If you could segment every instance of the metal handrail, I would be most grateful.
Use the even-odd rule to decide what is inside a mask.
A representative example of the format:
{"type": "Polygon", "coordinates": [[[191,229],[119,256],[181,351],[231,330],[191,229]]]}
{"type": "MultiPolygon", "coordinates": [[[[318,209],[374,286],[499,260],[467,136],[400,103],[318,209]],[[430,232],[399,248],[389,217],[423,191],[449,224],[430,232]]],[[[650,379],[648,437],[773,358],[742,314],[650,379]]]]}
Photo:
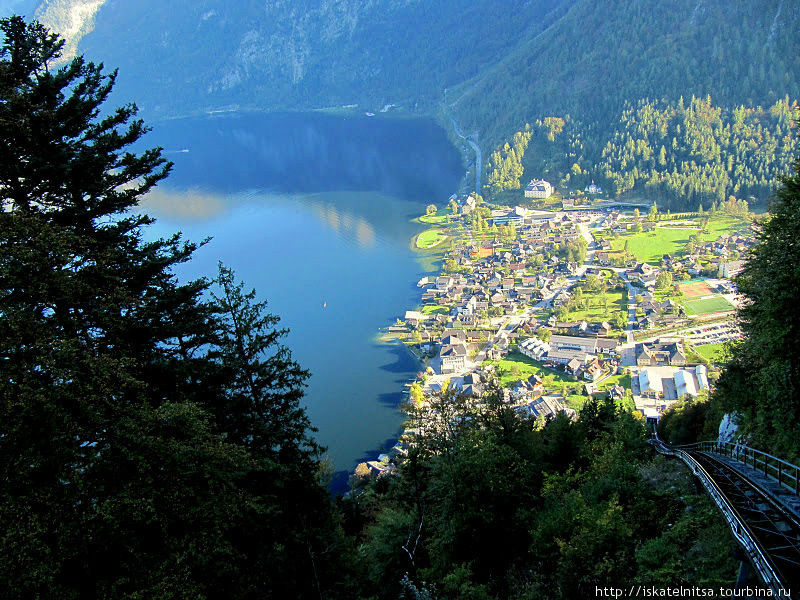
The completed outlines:
{"type": "Polygon", "coordinates": [[[653,444],[657,451],[663,454],[675,456],[684,461],[703,484],[709,495],[721,511],[727,522],[732,533],[748,555],[751,563],[758,573],[764,583],[772,589],[780,597],[785,597],[784,587],[771,561],[761,547],[749,526],[708,472],[685,450],[686,446],[676,447],[668,446],[656,436],[653,444]]]}
{"type": "Polygon", "coordinates": [[[792,491],[795,495],[800,496],[800,467],[768,453],[743,445],[730,442],[708,441],[697,442],[697,443],[679,446],[675,446],[676,449],[694,450],[704,452],[712,452],[724,455],[753,468],[776,482],[785,489],[792,491]]]}

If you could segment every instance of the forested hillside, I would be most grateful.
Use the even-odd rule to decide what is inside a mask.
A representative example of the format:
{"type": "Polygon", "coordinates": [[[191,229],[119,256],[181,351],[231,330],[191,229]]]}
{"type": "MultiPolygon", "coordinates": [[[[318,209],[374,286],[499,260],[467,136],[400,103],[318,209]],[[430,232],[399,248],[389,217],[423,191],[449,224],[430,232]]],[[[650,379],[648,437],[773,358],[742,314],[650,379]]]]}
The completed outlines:
{"type": "Polygon", "coordinates": [[[720,515],[706,497],[695,493],[686,469],[653,455],[647,444],[643,421],[612,401],[586,403],[576,422],[563,415],[545,424],[533,418],[523,419],[495,395],[478,407],[450,391],[431,400],[429,407],[412,411],[412,421],[424,429],[395,477],[380,479],[343,504],[346,529],[356,536],[366,567],[363,583],[367,598],[436,598],[442,600],[551,599],[593,597],[608,581],[621,585],[730,585],[735,577],[732,540],[720,515]],[[430,427],[433,414],[442,427],[430,427]]]}
{"type": "Polygon", "coordinates": [[[748,200],[751,205],[767,198],[771,193],[778,178],[786,173],[796,152],[797,140],[793,129],[798,109],[797,102],[784,98],[767,108],[739,106],[729,109],[715,105],[710,97],[692,98],[671,103],[642,100],[634,105],[628,104],[620,116],[603,127],[591,127],[572,118],[548,117],[524,128],[490,155],[485,192],[494,198],[520,201],[521,193],[502,193],[523,188],[527,177],[545,177],[566,193],[575,190],[579,192],[592,182],[600,183],[610,197],[623,195],[658,201],[661,208],[687,210],[722,202],[731,196],[748,200]]]}
{"type": "Polygon", "coordinates": [[[790,98],[800,97],[800,54],[796,32],[800,18],[800,6],[784,0],[749,0],[733,3],[722,0],[678,0],[667,3],[654,0],[626,0],[608,3],[577,0],[566,14],[543,33],[522,39],[516,49],[493,68],[449,93],[450,102],[468,126],[484,131],[488,144],[496,145],[499,132],[507,135],[540,117],[570,115],[583,122],[601,127],[616,120],[626,105],[646,98],[676,101],[680,98],[711,96],[716,103],[725,107],[769,105],[788,94],[790,98]]]}
{"type": "MultiPolygon", "coordinates": [[[[79,50],[121,67],[120,92],[137,100],[151,116],[236,105],[261,109],[326,107],[358,103],[363,110],[379,109],[387,103],[401,104],[405,110],[433,111],[443,102],[467,127],[479,131],[484,144],[492,146],[538,118],[568,115],[589,125],[617,119],[626,105],[646,98],[676,102],[680,96],[712,97],[722,107],[770,105],[782,97],[800,98],[797,30],[800,17],[798,4],[784,0],[679,0],[668,3],[646,0],[600,3],[589,0],[507,0],[499,11],[496,2],[456,0],[432,3],[391,0],[318,2],[230,3],[212,0],[203,3],[106,0],[94,15],[94,29],[80,40],[79,50]]],[[[64,0],[57,7],[65,7],[83,0],[64,0]]]]}

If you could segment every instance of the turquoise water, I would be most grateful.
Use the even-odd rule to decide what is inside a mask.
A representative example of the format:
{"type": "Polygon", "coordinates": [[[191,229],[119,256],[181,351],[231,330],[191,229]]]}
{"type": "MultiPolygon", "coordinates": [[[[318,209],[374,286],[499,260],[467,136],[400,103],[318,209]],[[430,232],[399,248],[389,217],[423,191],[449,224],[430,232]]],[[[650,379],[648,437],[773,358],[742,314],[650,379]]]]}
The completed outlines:
{"type": "Polygon", "coordinates": [[[337,471],[336,488],[359,460],[370,457],[393,442],[403,418],[397,409],[404,383],[414,376],[419,367],[402,346],[378,344],[374,336],[419,301],[419,290],[414,286],[425,271],[409,242],[420,226],[410,223],[431,201],[443,206],[464,172],[458,155],[439,128],[427,121],[329,117],[293,114],[175,121],[156,126],[146,142],[164,147],[165,155],[176,164],[172,175],[143,203],[146,211],[159,219],[152,230],[163,237],[179,229],[190,240],[214,237],[179,274],[184,277],[215,274],[218,259],[234,269],[248,287],[253,287],[291,332],[285,340],[297,361],[312,372],[305,402],[319,441],[325,445],[337,471]]]}

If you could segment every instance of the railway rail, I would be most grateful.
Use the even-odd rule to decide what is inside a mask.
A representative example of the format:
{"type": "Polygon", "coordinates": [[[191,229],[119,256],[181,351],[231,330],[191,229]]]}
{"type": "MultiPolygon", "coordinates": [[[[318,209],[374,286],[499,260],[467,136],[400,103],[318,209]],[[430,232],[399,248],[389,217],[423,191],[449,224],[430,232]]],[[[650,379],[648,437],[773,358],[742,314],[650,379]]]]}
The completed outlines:
{"type": "Polygon", "coordinates": [[[652,442],[656,450],[663,454],[676,457],[684,461],[703,485],[726,519],[733,534],[747,555],[751,564],[761,580],[772,592],[774,597],[800,599],[800,518],[779,499],[776,490],[789,490],[795,494],[800,486],[800,468],[772,456],[743,446],[726,446],[712,442],[704,442],[688,446],[669,446],[655,437],[652,442]],[[768,484],[773,479],[779,486],[768,484]]]}

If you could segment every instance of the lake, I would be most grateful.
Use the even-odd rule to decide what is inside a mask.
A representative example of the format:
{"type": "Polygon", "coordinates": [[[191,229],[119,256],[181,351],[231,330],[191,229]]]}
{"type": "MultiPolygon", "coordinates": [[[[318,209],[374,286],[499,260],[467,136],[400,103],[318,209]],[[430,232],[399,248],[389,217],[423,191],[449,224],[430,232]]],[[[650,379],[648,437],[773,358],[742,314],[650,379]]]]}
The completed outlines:
{"type": "Polygon", "coordinates": [[[281,326],[291,329],[285,341],[297,361],[312,373],[305,402],[319,442],[325,446],[337,472],[333,487],[340,492],[355,464],[394,444],[403,418],[398,409],[404,386],[420,368],[403,346],[376,343],[376,334],[419,303],[420,292],[415,285],[426,270],[409,242],[422,227],[410,222],[432,202],[443,207],[465,173],[458,153],[435,122],[417,119],[349,117],[294,113],[277,115],[237,114],[169,121],[157,124],[145,139],[147,146],[163,146],[166,157],[175,163],[171,176],[143,202],[145,210],[159,220],[151,228],[153,235],[166,236],[177,230],[193,241],[213,237],[178,274],[183,278],[214,274],[221,259],[281,317],[281,326]]]}

